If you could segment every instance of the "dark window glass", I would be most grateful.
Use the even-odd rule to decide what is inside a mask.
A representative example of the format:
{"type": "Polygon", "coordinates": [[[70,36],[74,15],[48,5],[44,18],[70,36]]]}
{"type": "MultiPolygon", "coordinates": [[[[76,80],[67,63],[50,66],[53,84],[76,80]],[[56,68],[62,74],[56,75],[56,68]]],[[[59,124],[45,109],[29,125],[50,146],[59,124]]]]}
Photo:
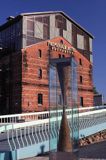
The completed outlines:
{"type": "Polygon", "coordinates": [[[60,40],[60,43],[63,44],[63,40],[60,40]]]}
{"type": "Polygon", "coordinates": [[[40,69],[38,69],[38,78],[42,78],[42,70],[40,69]]]}
{"type": "Polygon", "coordinates": [[[59,31],[59,35],[63,37],[63,29],[60,29],[59,31]]]}
{"type": "Polygon", "coordinates": [[[35,44],[34,43],[34,38],[32,37],[27,36],[27,45],[35,44]]]}
{"type": "Polygon", "coordinates": [[[82,76],[80,76],[80,82],[82,85],[82,76]]]}
{"type": "Polygon", "coordinates": [[[47,25],[43,25],[43,38],[45,39],[49,39],[49,27],[47,25]]]}
{"type": "Polygon", "coordinates": [[[79,59],[79,64],[82,65],[82,61],[83,60],[79,59]]]}
{"type": "Polygon", "coordinates": [[[35,20],[39,22],[42,22],[43,21],[42,17],[36,17],[35,20]]]}
{"type": "Polygon", "coordinates": [[[42,56],[42,52],[39,48],[38,53],[38,57],[41,58],[42,56]]]}
{"type": "Polygon", "coordinates": [[[65,58],[65,55],[62,55],[63,58],[65,58]]]}
{"type": "Polygon", "coordinates": [[[66,20],[63,16],[62,23],[63,21],[63,29],[67,30],[65,29],[67,29],[66,24],[66,20]]]}
{"type": "Polygon", "coordinates": [[[92,66],[90,64],[89,69],[90,69],[89,72],[90,81],[92,82],[92,78],[93,72],[92,66]]]}
{"type": "Polygon", "coordinates": [[[88,48],[87,43],[87,39],[88,38],[84,37],[84,49],[87,50],[88,48]]]}
{"type": "Polygon", "coordinates": [[[59,54],[59,58],[61,58],[61,54],[59,54]]]}
{"type": "Polygon", "coordinates": [[[43,17],[43,23],[50,25],[49,24],[49,17],[43,17]]]}
{"type": "Polygon", "coordinates": [[[66,20],[63,16],[59,15],[56,15],[55,27],[56,26],[58,28],[62,28],[62,29],[66,30],[66,20]]]}
{"type": "Polygon", "coordinates": [[[1,39],[0,37],[2,45],[6,48],[12,49],[10,50],[12,51],[17,50],[20,46],[21,48],[21,43],[20,39],[19,40],[18,42],[17,39],[18,38],[22,38],[21,37],[21,22],[20,21],[10,26],[2,31],[1,32],[1,39]],[[18,44],[19,47],[17,47],[17,42],[18,44]]]}
{"type": "Polygon", "coordinates": [[[38,104],[41,104],[42,106],[43,102],[43,94],[38,94],[38,104]]]}
{"type": "Polygon", "coordinates": [[[80,106],[84,106],[83,103],[83,97],[80,97],[80,106]]]}

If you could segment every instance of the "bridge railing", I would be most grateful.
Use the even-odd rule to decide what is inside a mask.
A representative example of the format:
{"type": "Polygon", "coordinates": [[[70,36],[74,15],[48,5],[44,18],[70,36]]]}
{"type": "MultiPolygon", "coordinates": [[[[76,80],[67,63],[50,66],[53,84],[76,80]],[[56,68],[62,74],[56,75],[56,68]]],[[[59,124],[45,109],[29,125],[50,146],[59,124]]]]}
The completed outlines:
{"type": "MultiPolygon", "coordinates": [[[[44,143],[49,140],[50,136],[52,139],[56,139],[58,134],[59,129],[60,127],[61,117],[58,117],[58,130],[57,127],[57,123],[55,118],[52,118],[51,124],[50,126],[49,125],[49,119],[41,119],[38,121],[31,121],[23,123],[11,124],[11,127],[13,127],[9,129],[7,133],[9,145],[11,150],[14,150],[18,148],[22,148],[33,144],[44,143]],[[51,126],[51,128],[48,127],[51,126]]],[[[102,110],[91,111],[79,114],[79,138],[82,138],[84,135],[82,131],[88,129],[89,129],[91,135],[92,134],[93,134],[100,130],[96,130],[95,132],[95,126],[98,126],[96,127],[97,129],[99,125],[104,124],[103,128],[101,126],[101,130],[103,129],[103,130],[106,129],[106,109],[102,109],[102,110]],[[94,127],[94,130],[90,129],[90,128],[94,127]],[[81,130],[81,134],[80,136],[80,132],[81,130]],[[104,127],[105,125],[105,129],[104,127]]],[[[70,120],[70,116],[72,115],[67,115],[67,117],[69,124],[70,130],[72,129],[72,125],[70,120]]],[[[75,123],[73,126],[74,128],[78,127],[75,121],[75,123]]]]}
{"type": "MultiPolygon", "coordinates": [[[[106,117],[106,109],[102,109],[102,110],[89,111],[87,112],[79,113],[79,125],[81,126],[85,126],[85,122],[86,120],[86,124],[87,122],[88,120],[89,124],[95,123],[93,122],[96,121],[99,123],[100,121],[98,120],[102,119],[102,123],[104,118],[105,121],[106,117]]],[[[30,121],[22,123],[9,123],[1,126],[0,129],[0,133],[5,132],[9,131],[7,130],[12,130],[20,128],[22,128],[22,129],[28,126],[29,126],[29,127],[33,125],[34,126],[35,124],[35,126],[39,124],[39,125],[43,125],[45,123],[49,125],[49,118],[45,118],[47,119],[40,119],[36,121],[36,120],[34,121],[30,121]]],[[[52,116],[51,123],[55,121],[56,123],[56,120],[55,115],[53,118],[52,116]]],[[[67,114],[67,119],[70,119],[72,115],[71,114],[67,114]]],[[[61,121],[61,116],[59,116],[58,119],[58,121],[61,121]]],[[[74,114],[73,118],[77,116],[78,115],[74,114]]],[[[88,125],[87,123],[86,126],[87,124],[86,128],[88,125]]]]}
{"type": "MultiPolygon", "coordinates": [[[[55,116],[56,113],[57,115],[57,113],[54,109],[54,111],[51,111],[50,115],[49,112],[49,111],[40,112],[26,113],[18,114],[4,115],[0,116],[0,123],[18,123],[33,121],[42,119],[46,119],[50,117],[51,116],[55,116]]],[[[106,106],[97,106],[93,107],[82,107],[78,109],[79,111],[79,113],[88,112],[88,111],[92,111],[100,109],[102,109],[106,108],[106,106]]],[[[66,111],[67,114],[71,114],[72,109],[68,109],[66,111]]],[[[58,110],[58,115],[58,116],[62,114],[62,110],[58,110]]],[[[74,109],[72,110],[76,111],[76,109],[74,109]]]]}
{"type": "MultiPolygon", "coordinates": [[[[53,112],[53,116],[51,120],[51,124],[49,127],[49,118],[42,119],[31,121],[27,121],[23,123],[10,123],[1,125],[0,130],[0,143],[4,143],[7,139],[9,148],[9,150],[15,150],[19,148],[23,148],[23,147],[32,145],[33,144],[37,144],[41,143],[46,144],[44,143],[49,142],[49,138],[51,137],[51,139],[57,140],[59,130],[61,121],[61,116],[58,117],[58,123],[55,117],[54,110],[53,112]]],[[[70,131],[72,128],[75,129],[79,126],[79,138],[93,134],[102,130],[106,129],[106,109],[102,109],[104,108],[97,110],[91,110],[87,112],[80,112],[79,115],[79,125],[75,122],[73,120],[73,126],[70,120],[70,116],[72,116],[73,115],[68,113],[70,113],[70,110],[67,110],[67,118],[69,123],[70,131]]],[[[62,114],[62,111],[59,110],[59,114],[62,114]]],[[[75,114],[74,114],[73,118],[77,115],[75,114]]],[[[2,149],[4,150],[3,146],[2,149]]]]}

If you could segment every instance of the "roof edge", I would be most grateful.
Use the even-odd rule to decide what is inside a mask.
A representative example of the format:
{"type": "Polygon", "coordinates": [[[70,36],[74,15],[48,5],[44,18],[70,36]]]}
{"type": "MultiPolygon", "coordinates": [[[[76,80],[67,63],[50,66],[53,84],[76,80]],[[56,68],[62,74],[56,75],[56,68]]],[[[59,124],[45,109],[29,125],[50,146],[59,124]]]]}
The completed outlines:
{"type": "Polygon", "coordinates": [[[1,31],[3,27],[8,25],[13,22],[13,23],[19,19],[24,16],[31,15],[37,15],[46,14],[50,14],[59,13],[66,17],[68,20],[72,22],[76,25],[78,26],[76,27],[78,27],[88,34],[93,40],[94,38],[94,36],[84,28],[75,21],[69,16],[64,12],[62,11],[46,11],[42,12],[34,12],[26,13],[22,13],[18,15],[12,20],[10,21],[12,22],[8,22],[8,21],[5,23],[1,25],[0,24],[0,29],[1,31]]]}

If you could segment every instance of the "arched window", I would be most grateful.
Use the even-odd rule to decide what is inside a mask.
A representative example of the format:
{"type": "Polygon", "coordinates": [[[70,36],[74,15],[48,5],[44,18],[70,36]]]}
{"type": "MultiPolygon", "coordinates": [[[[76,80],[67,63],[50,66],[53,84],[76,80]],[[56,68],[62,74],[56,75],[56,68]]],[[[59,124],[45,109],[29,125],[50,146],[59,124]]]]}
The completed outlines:
{"type": "Polygon", "coordinates": [[[58,58],[61,58],[61,54],[57,55],[60,57],[58,58]]]}
{"type": "Polygon", "coordinates": [[[83,82],[82,76],[80,76],[80,84],[84,83],[83,82]]]}
{"type": "Polygon", "coordinates": [[[40,67],[38,70],[38,78],[42,78],[42,69],[40,67]]]}
{"type": "Polygon", "coordinates": [[[43,103],[43,94],[39,93],[38,96],[38,104],[42,105],[43,103]]]}
{"type": "Polygon", "coordinates": [[[84,107],[82,106],[84,106],[83,97],[80,97],[80,106],[84,107]]]}
{"type": "Polygon", "coordinates": [[[60,40],[60,43],[63,44],[63,40],[60,40]]]}
{"type": "Polygon", "coordinates": [[[79,61],[79,65],[82,65],[82,59],[80,57],[79,61]]]}
{"type": "Polygon", "coordinates": [[[41,58],[42,56],[42,52],[40,48],[38,51],[38,57],[41,58]]]}

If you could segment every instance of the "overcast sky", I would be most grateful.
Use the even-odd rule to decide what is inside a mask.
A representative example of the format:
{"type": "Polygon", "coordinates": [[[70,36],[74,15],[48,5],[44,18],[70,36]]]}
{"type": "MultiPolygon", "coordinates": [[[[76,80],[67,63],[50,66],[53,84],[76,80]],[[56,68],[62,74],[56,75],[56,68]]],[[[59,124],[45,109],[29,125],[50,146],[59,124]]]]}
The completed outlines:
{"type": "Polygon", "coordinates": [[[94,83],[98,91],[104,95],[106,100],[106,0],[1,0],[0,3],[0,24],[4,23],[7,17],[11,15],[14,16],[24,12],[29,12],[46,11],[50,11],[61,10],[65,12],[72,18],[88,31],[92,33],[93,34],[95,38],[93,44],[94,65],[94,83]]]}

